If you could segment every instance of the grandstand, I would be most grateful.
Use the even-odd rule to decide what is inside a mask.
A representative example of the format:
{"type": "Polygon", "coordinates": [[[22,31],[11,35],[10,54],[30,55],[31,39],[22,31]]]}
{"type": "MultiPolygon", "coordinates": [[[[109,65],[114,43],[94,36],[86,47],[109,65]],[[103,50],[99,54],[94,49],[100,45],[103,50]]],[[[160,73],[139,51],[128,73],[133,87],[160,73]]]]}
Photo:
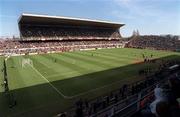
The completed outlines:
{"type": "Polygon", "coordinates": [[[125,46],[133,48],[150,49],[160,50],[173,51],[179,51],[180,49],[180,43],[179,36],[167,35],[145,35],[143,36],[139,35],[135,36],[135,35],[129,38],[130,39],[128,44],[125,46]]]}
{"type": "Polygon", "coordinates": [[[180,64],[180,53],[176,52],[171,52],[175,49],[179,49],[179,45],[167,40],[162,43],[167,43],[164,45],[159,43],[163,40],[162,37],[146,36],[141,37],[140,35],[133,37],[127,41],[122,38],[119,30],[124,24],[113,22],[85,19],[65,17],[31,14],[22,14],[18,20],[18,24],[21,38],[4,40],[0,41],[0,69],[2,69],[0,73],[0,83],[3,85],[0,88],[0,115],[7,116],[16,116],[20,117],[29,116],[39,116],[48,117],[52,116],[63,117],[108,117],[118,116],[123,117],[132,116],[145,107],[148,103],[152,102],[154,98],[153,94],[157,84],[163,84],[167,83],[169,77],[178,78],[180,74],[179,68],[180,64]],[[168,46],[168,42],[175,44],[168,46]],[[156,51],[158,50],[169,50],[167,51],[156,51]],[[5,91],[7,95],[3,95],[5,91]],[[147,42],[146,38],[150,39],[147,42]],[[142,48],[140,49],[133,49],[135,48],[142,48]]]}
{"type": "Polygon", "coordinates": [[[52,16],[45,15],[27,14],[22,14],[18,22],[19,27],[20,31],[20,35],[22,40],[30,40],[34,39],[39,40],[78,40],[76,39],[82,40],[86,40],[91,39],[95,40],[100,39],[106,39],[110,40],[113,39],[118,40],[122,37],[121,36],[119,32],[119,28],[123,26],[124,24],[117,23],[113,22],[94,20],[87,19],[73,18],[68,17],[52,16]]]}
{"type": "Polygon", "coordinates": [[[0,53],[6,53],[5,49],[6,51],[8,48],[8,53],[20,54],[29,53],[45,53],[59,51],[59,52],[66,51],[70,51],[87,49],[108,48],[123,47],[123,44],[121,42],[121,36],[119,30],[124,24],[117,23],[105,21],[94,20],[75,18],[64,17],[54,16],[41,15],[31,14],[22,14],[18,21],[18,24],[20,32],[20,39],[17,39],[13,41],[5,41],[3,46],[1,47],[3,48],[0,53]]]}

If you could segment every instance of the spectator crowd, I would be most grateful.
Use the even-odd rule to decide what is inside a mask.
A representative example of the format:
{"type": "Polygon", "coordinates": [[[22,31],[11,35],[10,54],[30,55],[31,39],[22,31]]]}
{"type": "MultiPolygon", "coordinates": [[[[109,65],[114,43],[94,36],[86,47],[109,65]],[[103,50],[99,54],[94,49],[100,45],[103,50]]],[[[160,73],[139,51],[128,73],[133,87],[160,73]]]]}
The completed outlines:
{"type": "Polygon", "coordinates": [[[63,26],[64,25],[60,26],[56,27],[57,26],[45,26],[23,25],[21,28],[21,33],[22,37],[26,40],[33,40],[31,39],[40,40],[44,39],[47,40],[62,40],[81,39],[106,39],[110,38],[115,39],[120,39],[120,37],[121,37],[119,32],[117,29],[105,28],[91,27],[73,26],[67,26],[69,25],[63,26]]]}
{"type": "Polygon", "coordinates": [[[83,40],[79,41],[75,40],[71,41],[54,41],[56,40],[50,41],[51,40],[47,41],[26,41],[8,40],[2,40],[4,41],[0,41],[0,53],[2,54],[9,53],[16,54],[33,53],[40,53],[57,52],[72,51],[76,50],[87,49],[95,48],[93,49],[102,48],[106,48],[121,47],[122,45],[120,41],[121,40],[83,40]]]}
{"type": "Polygon", "coordinates": [[[180,71],[176,73],[171,75],[169,78],[168,82],[165,83],[158,86],[158,84],[154,90],[154,94],[155,98],[153,101],[146,105],[147,106],[136,115],[134,116],[141,117],[179,117],[180,115],[180,100],[179,102],[180,96],[180,90],[179,92],[180,86],[180,71]]]}
{"type": "Polygon", "coordinates": [[[129,43],[125,46],[135,48],[146,48],[160,50],[176,51],[180,51],[180,37],[178,36],[174,36],[168,35],[162,36],[150,35],[142,36],[138,35],[136,36],[132,36],[130,40],[129,39],[129,43]]]}
{"type": "Polygon", "coordinates": [[[110,48],[112,48],[122,46],[122,44],[120,40],[121,36],[118,29],[116,28],[109,28],[89,26],[77,26],[65,24],[57,25],[59,26],[51,25],[36,25],[22,24],[20,27],[20,33],[21,39],[12,40],[14,39],[1,40],[0,43],[0,55],[8,53],[15,54],[39,53],[57,52],[71,51],[85,49],[110,48]]]}
{"type": "MultiPolygon", "coordinates": [[[[105,95],[89,101],[87,100],[80,99],[75,103],[75,107],[70,113],[68,112],[63,113],[63,116],[78,117],[92,116],[97,116],[97,113],[100,112],[102,116],[103,117],[109,117],[113,116],[112,113],[114,114],[114,111],[118,111],[131,104],[138,100],[138,96],[135,95],[142,93],[141,94],[142,98],[139,103],[139,110],[141,110],[137,113],[133,114],[133,117],[178,117],[175,115],[180,115],[180,102],[178,102],[178,97],[180,100],[180,73],[179,69],[180,67],[171,71],[171,70],[167,72],[168,68],[173,65],[176,64],[180,65],[180,61],[162,61],[161,65],[159,65],[164,67],[162,67],[151,76],[147,76],[144,80],[136,82],[132,84],[126,84],[122,85],[119,89],[111,92],[107,95],[105,95]],[[165,116],[162,112],[161,108],[171,109],[167,111],[169,116],[165,116]],[[155,94],[150,96],[146,97],[147,94],[151,92],[152,90],[155,94]],[[162,102],[164,107],[158,106],[161,105],[161,100],[162,102]],[[130,98],[128,97],[133,97],[131,96],[135,96],[134,98],[130,98]],[[164,82],[160,84],[161,81],[166,81],[164,82]],[[163,115],[156,115],[160,113],[163,115]],[[114,103],[116,106],[112,106],[114,103]],[[109,108],[111,105],[113,108],[109,108]],[[171,110],[174,113],[170,113],[171,110]],[[117,103],[121,102],[119,105],[117,103]],[[110,112],[112,114],[109,114],[109,110],[110,112]],[[169,114],[174,114],[170,116],[169,114]],[[167,94],[162,94],[162,93],[166,93],[167,94]],[[164,103],[165,100],[165,105],[164,103]],[[105,110],[107,111],[102,111],[105,110]]],[[[134,107],[137,108],[137,106],[134,107]]]]}

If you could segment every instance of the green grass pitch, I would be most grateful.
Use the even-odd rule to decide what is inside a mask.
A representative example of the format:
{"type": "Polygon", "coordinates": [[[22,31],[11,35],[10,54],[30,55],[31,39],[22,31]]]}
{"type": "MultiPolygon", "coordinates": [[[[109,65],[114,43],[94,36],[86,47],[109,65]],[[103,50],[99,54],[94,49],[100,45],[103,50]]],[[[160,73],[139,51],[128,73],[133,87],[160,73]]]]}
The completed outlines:
{"type": "MultiPolygon", "coordinates": [[[[157,68],[157,64],[150,63],[148,64],[142,64],[143,59],[142,54],[149,57],[153,54],[153,59],[159,58],[174,59],[180,59],[180,53],[159,51],[148,50],[144,49],[138,49],[118,48],[116,49],[106,49],[86,51],[69,52],[61,53],[34,55],[24,56],[10,57],[7,61],[7,67],[9,86],[10,89],[17,101],[17,106],[11,109],[8,107],[6,98],[3,92],[4,90],[2,86],[0,88],[0,115],[9,116],[15,115],[13,116],[36,113],[44,113],[45,116],[50,116],[71,107],[74,103],[75,100],[81,97],[84,98],[91,99],[96,97],[107,93],[113,90],[120,88],[121,85],[125,83],[131,83],[143,79],[143,77],[138,76],[138,70],[149,67],[153,68],[155,71],[157,68]],[[33,62],[33,65],[26,65],[22,68],[22,61],[29,59],[33,62]]],[[[3,67],[3,57],[0,58],[0,69],[4,68],[3,67]]],[[[3,79],[3,73],[1,70],[0,75],[0,82],[2,85],[3,79]]]]}

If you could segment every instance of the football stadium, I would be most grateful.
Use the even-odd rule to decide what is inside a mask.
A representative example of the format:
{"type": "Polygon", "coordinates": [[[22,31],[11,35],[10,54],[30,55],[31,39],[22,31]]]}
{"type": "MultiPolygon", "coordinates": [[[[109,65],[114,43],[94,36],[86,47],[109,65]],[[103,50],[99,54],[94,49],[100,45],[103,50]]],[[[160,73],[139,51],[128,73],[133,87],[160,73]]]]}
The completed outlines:
{"type": "Polygon", "coordinates": [[[180,41],[178,36],[164,36],[148,35],[142,36],[135,32],[133,36],[125,39],[120,35],[120,28],[127,25],[122,23],[69,17],[54,16],[23,13],[18,20],[18,25],[20,34],[20,38],[8,39],[0,41],[0,81],[1,85],[0,90],[0,116],[5,117],[86,117],[123,117],[138,116],[138,112],[146,107],[150,103],[157,99],[155,94],[157,86],[167,88],[169,81],[174,91],[178,98],[179,94],[178,87],[179,89],[180,65],[180,41]]]}

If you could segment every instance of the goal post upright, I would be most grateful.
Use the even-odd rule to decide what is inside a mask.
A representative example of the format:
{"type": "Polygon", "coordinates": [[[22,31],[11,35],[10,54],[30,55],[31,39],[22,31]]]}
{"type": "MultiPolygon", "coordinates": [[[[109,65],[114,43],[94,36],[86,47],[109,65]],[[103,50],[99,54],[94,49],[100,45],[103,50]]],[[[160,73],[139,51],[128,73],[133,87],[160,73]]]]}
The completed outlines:
{"type": "Polygon", "coordinates": [[[27,58],[23,58],[21,62],[21,67],[23,68],[28,65],[33,66],[33,61],[31,59],[27,58]]]}

